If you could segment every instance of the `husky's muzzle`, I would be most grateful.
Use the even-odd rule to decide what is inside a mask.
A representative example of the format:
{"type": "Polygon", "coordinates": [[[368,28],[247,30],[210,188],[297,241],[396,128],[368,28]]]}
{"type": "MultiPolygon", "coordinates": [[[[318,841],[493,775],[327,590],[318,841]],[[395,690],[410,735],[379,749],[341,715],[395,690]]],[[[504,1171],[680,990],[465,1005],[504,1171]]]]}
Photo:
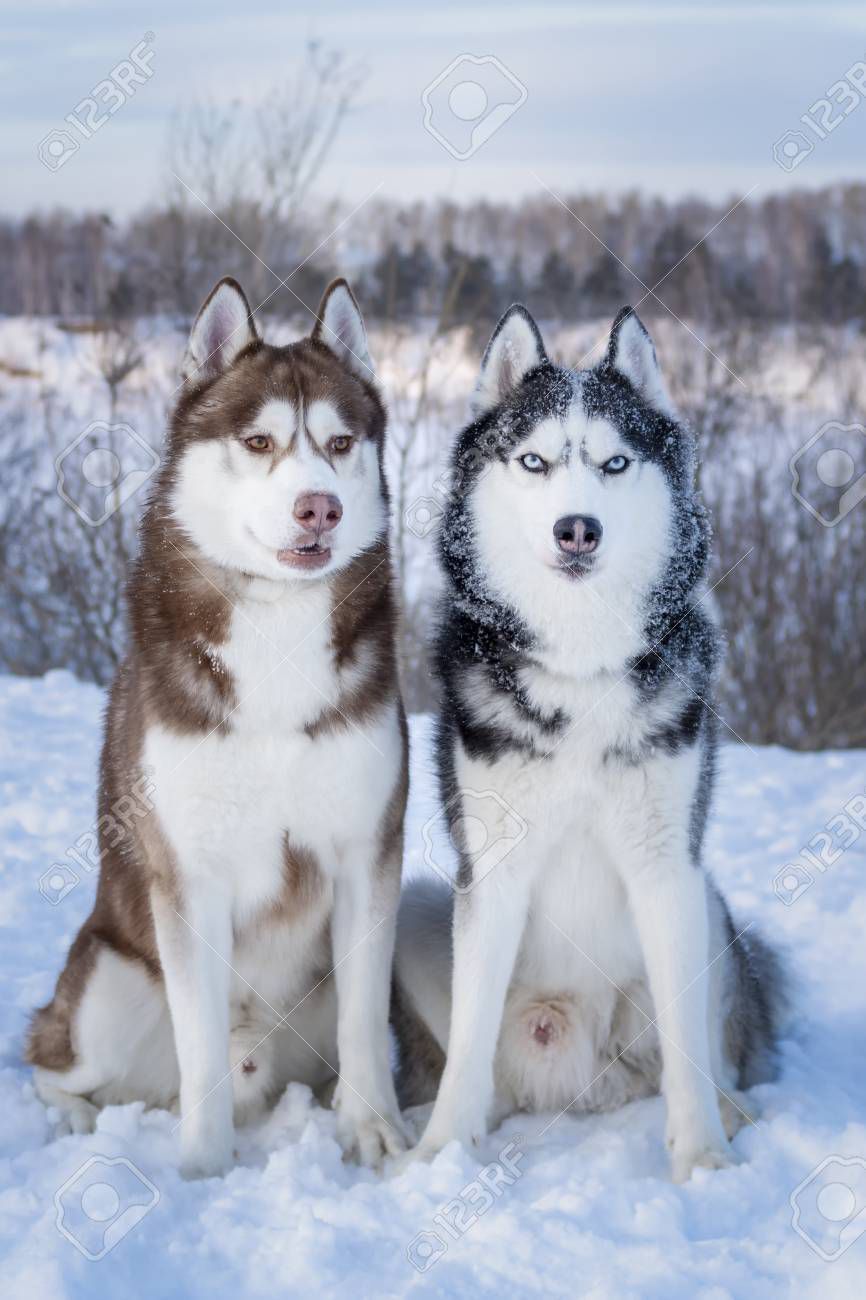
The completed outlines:
{"type": "Polygon", "coordinates": [[[601,522],[595,517],[587,515],[571,515],[560,517],[553,526],[553,541],[559,565],[569,576],[580,577],[587,573],[591,568],[602,539],[603,529],[601,522]]]}
{"type": "Polygon", "coordinates": [[[322,538],[334,530],[341,520],[343,512],[340,499],[330,493],[312,492],[299,495],[293,508],[293,517],[304,530],[295,546],[279,550],[277,556],[280,563],[290,567],[308,570],[325,567],[331,556],[331,548],[322,538]]]}

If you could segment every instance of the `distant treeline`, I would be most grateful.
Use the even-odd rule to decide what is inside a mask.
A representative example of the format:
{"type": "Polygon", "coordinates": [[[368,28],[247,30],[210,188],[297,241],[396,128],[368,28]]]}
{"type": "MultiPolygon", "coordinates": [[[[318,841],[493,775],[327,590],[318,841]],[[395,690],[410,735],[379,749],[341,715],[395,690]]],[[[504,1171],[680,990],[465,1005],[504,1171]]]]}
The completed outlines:
{"type": "Polygon", "coordinates": [[[0,313],[114,320],[160,313],[188,317],[217,276],[235,274],[258,304],[278,282],[240,241],[249,244],[288,285],[271,296],[264,309],[282,315],[315,307],[325,280],[338,272],[349,273],[372,321],[409,321],[423,315],[441,320],[443,328],[468,324],[484,329],[510,301],[526,299],[541,318],[576,321],[604,315],[654,289],[640,309],[649,317],[666,311],[719,326],[735,321],[862,325],[866,314],[866,185],[854,183],[751,200],[714,203],[693,199],[670,202],[634,194],[618,198],[544,194],[512,204],[482,202],[461,206],[441,201],[403,205],[381,201],[368,204],[331,239],[326,239],[343,215],[335,204],[320,210],[316,220],[275,220],[249,199],[227,200],[219,214],[225,227],[193,201],[174,200],[118,223],[105,214],[56,212],[0,219],[0,313]],[[322,250],[303,261],[323,239],[322,250]]]}

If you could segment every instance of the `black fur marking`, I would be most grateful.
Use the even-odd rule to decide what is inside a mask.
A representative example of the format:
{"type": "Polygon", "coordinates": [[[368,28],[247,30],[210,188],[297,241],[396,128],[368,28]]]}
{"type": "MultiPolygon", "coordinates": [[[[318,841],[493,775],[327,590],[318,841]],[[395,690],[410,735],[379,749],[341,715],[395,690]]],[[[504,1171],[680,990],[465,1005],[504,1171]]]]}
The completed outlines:
{"type": "Polygon", "coordinates": [[[574,398],[572,373],[545,360],[526,373],[519,387],[496,407],[484,412],[466,427],[458,437],[452,461],[455,489],[465,490],[487,464],[495,458],[505,461],[515,447],[528,436],[539,422],[547,418],[564,416],[574,398]]]}
{"type": "Polygon", "coordinates": [[[676,488],[683,488],[691,469],[692,459],[691,441],[685,430],[668,416],[647,404],[626,377],[605,361],[601,366],[585,374],[582,388],[584,409],[588,419],[605,418],[612,422],[639,459],[658,463],[676,488]]]}
{"type": "Polygon", "coordinates": [[[650,752],[659,751],[669,756],[675,756],[684,748],[694,745],[698,739],[707,708],[698,696],[689,695],[675,718],[661,723],[645,733],[633,751],[614,746],[605,753],[605,760],[615,757],[631,763],[641,763],[650,752]]]}

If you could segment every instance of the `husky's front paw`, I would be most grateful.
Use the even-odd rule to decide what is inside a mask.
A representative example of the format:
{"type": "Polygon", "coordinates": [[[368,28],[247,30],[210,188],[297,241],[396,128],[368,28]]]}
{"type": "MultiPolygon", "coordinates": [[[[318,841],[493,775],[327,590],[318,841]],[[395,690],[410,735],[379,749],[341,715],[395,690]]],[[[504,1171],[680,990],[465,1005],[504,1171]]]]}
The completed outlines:
{"type": "Polygon", "coordinates": [[[180,1169],[181,1176],[184,1180],[191,1181],[224,1176],[231,1168],[234,1162],[233,1146],[229,1144],[228,1150],[216,1150],[212,1148],[202,1151],[198,1150],[186,1151],[182,1154],[180,1169]]]}
{"type": "Polygon", "coordinates": [[[442,1146],[422,1141],[401,1154],[394,1162],[390,1170],[391,1176],[398,1177],[413,1165],[421,1163],[430,1163],[440,1151],[442,1146]]]}
{"type": "Polygon", "coordinates": [[[731,1140],[746,1123],[754,1124],[757,1122],[753,1107],[748,1104],[744,1094],[737,1092],[725,1093],[719,1092],[719,1107],[722,1121],[727,1137],[731,1140]]]}
{"type": "Polygon", "coordinates": [[[428,1128],[419,1142],[402,1156],[393,1167],[393,1173],[396,1177],[411,1165],[417,1163],[430,1163],[451,1141],[457,1141],[469,1154],[474,1154],[486,1134],[486,1126],[480,1120],[476,1126],[461,1125],[458,1129],[428,1128]]]}
{"type": "Polygon", "coordinates": [[[346,1159],[374,1168],[380,1168],[385,1156],[398,1156],[405,1152],[409,1139],[407,1131],[396,1109],[383,1106],[377,1110],[363,1102],[342,1100],[338,1088],[334,1104],[337,1115],[337,1137],[346,1159]]]}
{"type": "Polygon", "coordinates": [[[69,1105],[59,1112],[56,1128],[56,1136],[60,1137],[72,1134],[79,1135],[87,1135],[95,1132],[99,1111],[97,1107],[83,1098],[74,1098],[69,1105]]]}
{"type": "MultiPolygon", "coordinates": [[[[232,1126],[219,1130],[210,1125],[208,1129],[186,1135],[182,1128],[180,1174],[186,1180],[196,1180],[225,1175],[234,1164],[234,1135],[232,1126]]],[[[185,1122],[190,1123],[193,1116],[185,1122]]]]}
{"type": "Polygon", "coordinates": [[[671,1165],[673,1182],[680,1184],[687,1182],[697,1167],[716,1170],[726,1168],[735,1163],[733,1154],[726,1142],[715,1142],[711,1145],[679,1145],[675,1142],[671,1146],[671,1165]]]}

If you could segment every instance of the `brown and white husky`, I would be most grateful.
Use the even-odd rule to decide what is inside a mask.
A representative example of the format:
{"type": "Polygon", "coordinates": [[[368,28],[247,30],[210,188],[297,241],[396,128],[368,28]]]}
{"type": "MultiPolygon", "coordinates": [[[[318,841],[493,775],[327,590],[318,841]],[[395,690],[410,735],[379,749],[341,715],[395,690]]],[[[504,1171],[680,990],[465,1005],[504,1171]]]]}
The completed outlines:
{"type": "Polygon", "coordinates": [[[39,1093],[74,1131],[88,1131],[100,1105],[133,1101],[181,1109],[181,1168],[188,1177],[224,1172],[233,1159],[233,1122],[255,1115],[292,1080],[324,1090],[334,1078],[338,1133],[345,1150],[370,1164],[406,1146],[389,1067],[387,1018],[394,921],[399,894],[407,778],[407,733],[395,668],[392,580],[387,539],[388,500],[382,465],[386,414],[373,379],[363,321],[348,285],[339,279],[326,290],[312,335],[283,348],[262,341],[240,286],[224,278],[207,298],[192,329],[162,471],[142,525],[141,548],[129,591],[131,645],[110,694],[99,787],[102,824],[149,773],[154,810],[103,840],[96,904],[73,944],[52,1001],[33,1018],[27,1051],[39,1093]]]}

